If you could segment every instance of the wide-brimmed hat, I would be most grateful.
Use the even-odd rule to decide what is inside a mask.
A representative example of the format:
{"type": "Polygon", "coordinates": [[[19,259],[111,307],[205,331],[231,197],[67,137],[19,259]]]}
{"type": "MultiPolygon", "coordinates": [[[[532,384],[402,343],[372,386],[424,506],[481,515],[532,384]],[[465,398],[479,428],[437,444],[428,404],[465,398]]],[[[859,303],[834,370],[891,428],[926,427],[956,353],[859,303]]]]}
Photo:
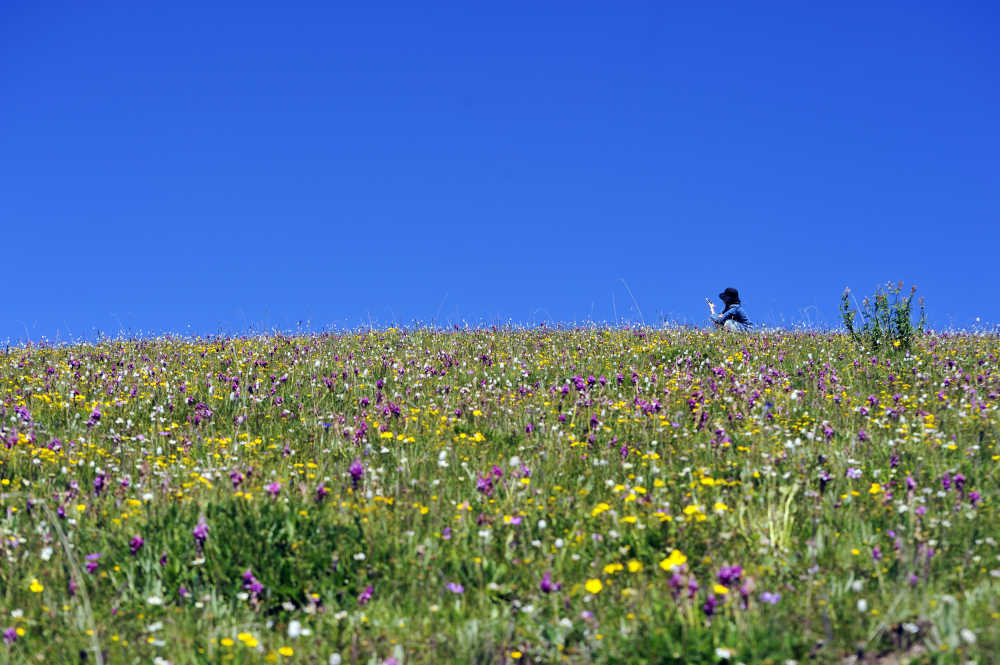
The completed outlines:
{"type": "Polygon", "coordinates": [[[740,303],[740,298],[737,289],[731,287],[727,287],[723,292],[719,294],[719,298],[725,302],[733,302],[740,303]]]}

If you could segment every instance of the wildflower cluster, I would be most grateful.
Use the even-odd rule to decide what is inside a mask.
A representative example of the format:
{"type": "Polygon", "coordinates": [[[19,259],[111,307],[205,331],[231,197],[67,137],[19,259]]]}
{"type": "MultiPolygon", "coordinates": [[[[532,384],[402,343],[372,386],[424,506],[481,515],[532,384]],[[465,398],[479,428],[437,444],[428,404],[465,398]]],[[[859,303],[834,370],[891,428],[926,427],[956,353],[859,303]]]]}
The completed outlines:
{"type": "Polygon", "coordinates": [[[874,353],[841,334],[775,332],[737,336],[691,330],[547,329],[527,330],[391,330],[289,337],[127,340],[68,346],[28,345],[0,356],[0,589],[4,590],[2,662],[74,662],[100,654],[103,661],[190,662],[689,662],[838,662],[858,653],[938,656],[958,662],[1000,652],[1000,558],[997,503],[1000,421],[1000,339],[979,335],[913,334],[891,354],[874,353]]]}

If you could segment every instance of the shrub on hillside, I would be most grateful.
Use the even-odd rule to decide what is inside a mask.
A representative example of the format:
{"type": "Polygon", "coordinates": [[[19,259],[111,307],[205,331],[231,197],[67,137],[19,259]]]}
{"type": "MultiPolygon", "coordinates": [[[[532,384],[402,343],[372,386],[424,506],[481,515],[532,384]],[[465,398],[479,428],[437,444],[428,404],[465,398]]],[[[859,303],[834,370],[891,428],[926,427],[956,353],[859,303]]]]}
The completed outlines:
{"type": "Polygon", "coordinates": [[[923,298],[918,299],[920,314],[917,324],[913,324],[912,302],[917,288],[912,286],[909,295],[901,295],[903,282],[899,281],[894,286],[891,282],[877,288],[873,295],[862,300],[860,315],[860,327],[856,319],[859,312],[851,307],[851,293],[849,287],[844,290],[840,308],[843,322],[851,338],[859,345],[868,349],[873,353],[897,351],[908,351],[911,347],[914,337],[923,334],[926,318],[923,298]]]}

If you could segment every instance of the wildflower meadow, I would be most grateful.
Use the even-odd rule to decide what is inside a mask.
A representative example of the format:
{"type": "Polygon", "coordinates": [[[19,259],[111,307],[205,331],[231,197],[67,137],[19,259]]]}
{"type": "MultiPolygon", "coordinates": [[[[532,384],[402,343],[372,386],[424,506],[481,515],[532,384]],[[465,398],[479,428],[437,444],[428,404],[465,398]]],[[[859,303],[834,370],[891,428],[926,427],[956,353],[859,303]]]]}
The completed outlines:
{"type": "Polygon", "coordinates": [[[141,339],[8,347],[0,360],[0,624],[0,663],[397,663],[1000,663],[1000,448],[1000,338],[994,335],[921,333],[905,346],[872,351],[847,334],[778,331],[738,334],[683,328],[535,328],[526,329],[400,330],[285,336],[141,339]]]}

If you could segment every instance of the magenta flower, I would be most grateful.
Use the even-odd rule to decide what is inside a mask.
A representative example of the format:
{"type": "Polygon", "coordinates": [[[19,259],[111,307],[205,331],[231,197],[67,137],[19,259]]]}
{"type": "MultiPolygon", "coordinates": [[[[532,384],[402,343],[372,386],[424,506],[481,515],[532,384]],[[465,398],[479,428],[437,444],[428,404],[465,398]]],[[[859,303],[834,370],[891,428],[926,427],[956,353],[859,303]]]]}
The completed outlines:
{"type": "Polygon", "coordinates": [[[544,593],[549,593],[562,589],[562,584],[552,581],[550,572],[546,571],[543,576],[539,584],[540,590],[544,593]]]}
{"type": "Polygon", "coordinates": [[[89,573],[94,574],[98,567],[98,560],[102,557],[102,553],[92,553],[85,556],[87,562],[85,566],[88,572],[89,573]]]}
{"type": "Polygon", "coordinates": [[[761,593],[760,598],[761,602],[772,605],[776,605],[780,599],[780,593],[774,592],[766,592],[761,593]]]}
{"type": "Polygon", "coordinates": [[[269,494],[271,494],[272,498],[276,498],[281,490],[281,486],[280,482],[275,481],[266,486],[266,489],[269,494]]]}
{"type": "Polygon", "coordinates": [[[317,488],[315,493],[316,501],[321,503],[323,500],[329,493],[328,489],[321,483],[317,488]]]}
{"type": "Polygon", "coordinates": [[[464,587],[460,584],[453,582],[449,582],[446,586],[447,590],[455,594],[460,594],[464,593],[464,587]]]}
{"type": "Polygon", "coordinates": [[[370,584],[361,592],[358,597],[358,604],[362,606],[366,605],[372,598],[374,589],[370,584]]]}
{"type": "Polygon", "coordinates": [[[142,547],[144,543],[144,540],[141,536],[137,535],[130,540],[130,551],[131,555],[135,556],[142,547]]]}

